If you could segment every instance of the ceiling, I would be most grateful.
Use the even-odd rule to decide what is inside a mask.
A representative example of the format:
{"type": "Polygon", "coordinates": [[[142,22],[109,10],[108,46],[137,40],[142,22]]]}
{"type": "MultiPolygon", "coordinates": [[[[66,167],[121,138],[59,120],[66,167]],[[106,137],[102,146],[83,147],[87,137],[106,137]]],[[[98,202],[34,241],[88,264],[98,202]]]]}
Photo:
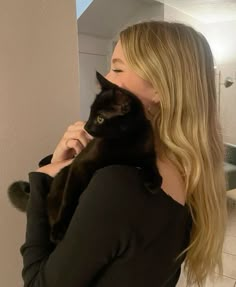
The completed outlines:
{"type": "Polygon", "coordinates": [[[158,10],[162,15],[162,19],[164,16],[164,8],[162,9],[164,5],[154,0],[93,0],[88,7],[81,15],[77,20],[78,28],[78,32],[84,34],[95,36],[102,38],[113,38],[117,33],[117,31],[121,30],[132,19],[136,16],[143,15],[145,16],[145,12],[150,14],[149,10],[151,10],[158,15],[158,10]]]}
{"type": "Polygon", "coordinates": [[[202,22],[207,23],[219,22],[228,21],[236,21],[236,0],[155,0],[162,3],[175,8],[185,13],[202,22]]]}

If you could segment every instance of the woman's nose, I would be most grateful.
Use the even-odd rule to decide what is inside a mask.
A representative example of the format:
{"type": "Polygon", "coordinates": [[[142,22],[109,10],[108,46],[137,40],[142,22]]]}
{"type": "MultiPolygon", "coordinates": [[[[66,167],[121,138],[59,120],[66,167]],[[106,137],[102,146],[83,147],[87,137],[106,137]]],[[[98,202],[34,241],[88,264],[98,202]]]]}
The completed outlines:
{"type": "Polygon", "coordinates": [[[110,72],[108,73],[107,74],[105,77],[108,81],[113,82],[112,79],[111,73],[110,72]]]}
{"type": "Polygon", "coordinates": [[[113,75],[110,71],[105,77],[106,79],[114,84],[116,84],[118,86],[122,87],[122,84],[119,80],[116,75],[113,75]]]}

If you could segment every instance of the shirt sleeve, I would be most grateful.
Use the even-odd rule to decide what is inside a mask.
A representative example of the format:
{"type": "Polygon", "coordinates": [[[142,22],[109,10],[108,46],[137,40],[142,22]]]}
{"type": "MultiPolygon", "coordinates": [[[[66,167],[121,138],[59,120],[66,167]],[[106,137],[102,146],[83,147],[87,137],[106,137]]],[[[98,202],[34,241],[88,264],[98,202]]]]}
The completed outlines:
{"type": "Polygon", "coordinates": [[[80,198],[80,202],[76,210],[63,240],[56,247],[49,241],[49,227],[46,209],[46,195],[49,189],[52,178],[49,176],[39,172],[31,172],[29,175],[31,194],[28,206],[27,215],[26,239],[24,244],[20,249],[23,259],[24,264],[22,274],[24,282],[24,287],[63,287],[67,286],[74,287],[90,286],[96,276],[109,265],[115,257],[120,255],[123,251],[127,249],[129,234],[129,230],[127,222],[127,214],[128,204],[122,204],[126,201],[122,197],[120,191],[124,190],[121,175],[117,174],[107,174],[106,167],[97,172],[93,177],[89,185],[80,198]]]}

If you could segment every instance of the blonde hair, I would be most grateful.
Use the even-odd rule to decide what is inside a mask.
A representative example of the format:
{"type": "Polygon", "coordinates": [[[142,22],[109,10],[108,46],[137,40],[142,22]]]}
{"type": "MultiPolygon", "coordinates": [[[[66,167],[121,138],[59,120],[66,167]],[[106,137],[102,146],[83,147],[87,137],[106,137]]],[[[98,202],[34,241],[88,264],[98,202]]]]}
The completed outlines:
{"type": "Polygon", "coordinates": [[[202,287],[207,276],[218,270],[222,275],[222,251],[227,217],[226,208],[226,185],[223,165],[224,157],[224,147],[222,134],[217,111],[215,77],[213,56],[207,41],[204,36],[190,27],[179,23],[150,21],[136,24],[125,29],[120,34],[120,41],[128,64],[139,76],[151,83],[159,95],[160,101],[152,118],[153,125],[158,145],[158,152],[165,156],[177,167],[185,182],[186,202],[190,210],[193,222],[191,233],[190,243],[186,250],[185,265],[188,285],[195,283],[202,287]]]}

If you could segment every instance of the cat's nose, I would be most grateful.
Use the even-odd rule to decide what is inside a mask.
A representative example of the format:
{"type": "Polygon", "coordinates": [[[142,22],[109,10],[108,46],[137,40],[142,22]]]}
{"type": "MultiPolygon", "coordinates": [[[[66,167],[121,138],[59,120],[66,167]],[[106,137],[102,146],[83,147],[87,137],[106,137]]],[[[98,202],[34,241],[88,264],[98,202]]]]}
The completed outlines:
{"type": "Polygon", "coordinates": [[[91,136],[95,136],[95,131],[93,125],[88,122],[87,122],[84,127],[85,131],[91,135],[91,136]]]}
{"type": "Polygon", "coordinates": [[[86,122],[85,126],[84,124],[84,129],[89,133],[90,126],[88,122],[86,122]]]}

